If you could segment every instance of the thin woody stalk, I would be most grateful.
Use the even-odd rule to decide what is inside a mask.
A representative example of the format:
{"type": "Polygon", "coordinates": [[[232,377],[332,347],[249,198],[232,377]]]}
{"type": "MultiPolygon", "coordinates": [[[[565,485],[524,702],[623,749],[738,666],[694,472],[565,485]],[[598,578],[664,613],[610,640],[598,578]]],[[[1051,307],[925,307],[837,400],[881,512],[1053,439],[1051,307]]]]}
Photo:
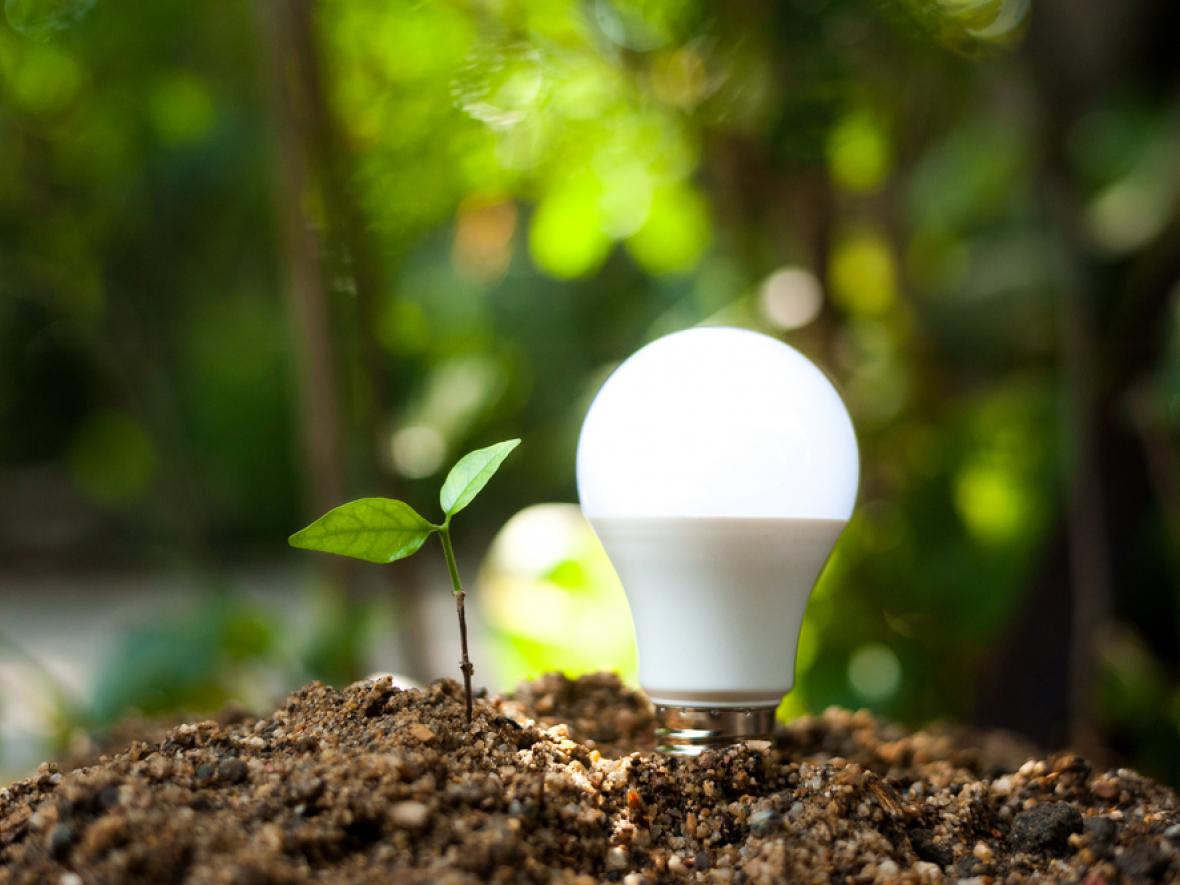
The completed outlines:
{"type": "Polygon", "coordinates": [[[439,534],[452,584],[459,625],[461,652],[460,668],[464,679],[466,718],[468,723],[472,722],[473,710],[472,679],[475,669],[469,658],[467,631],[465,612],[465,592],[462,587],[450,535],[450,519],[448,518],[439,528],[439,534]]]}

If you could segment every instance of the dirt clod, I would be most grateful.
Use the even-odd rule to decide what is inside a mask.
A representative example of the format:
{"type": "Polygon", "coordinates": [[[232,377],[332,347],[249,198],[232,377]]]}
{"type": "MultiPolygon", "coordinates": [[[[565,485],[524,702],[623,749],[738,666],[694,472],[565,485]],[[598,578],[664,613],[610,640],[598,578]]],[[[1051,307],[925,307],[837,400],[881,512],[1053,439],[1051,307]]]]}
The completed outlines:
{"type": "Polygon", "coordinates": [[[50,764],[0,792],[0,883],[183,882],[479,882],[594,883],[948,882],[1160,882],[1180,879],[1180,811],[1174,793],[1126,769],[1098,774],[1071,753],[1031,760],[1024,747],[993,736],[903,731],[863,713],[835,709],[790,723],[771,741],[750,741],[687,759],[655,755],[652,714],[647,701],[604,674],[573,680],[549,676],[523,687],[515,698],[481,698],[468,727],[461,686],[448,680],[405,692],[380,679],[338,691],[315,683],[296,692],[269,718],[183,724],[67,772],[50,764]]]}
{"type": "Polygon", "coordinates": [[[1066,802],[1043,802],[1014,816],[1011,831],[1011,841],[1014,849],[1030,851],[1063,851],[1067,848],[1070,834],[1083,832],[1083,816],[1066,802]]]}

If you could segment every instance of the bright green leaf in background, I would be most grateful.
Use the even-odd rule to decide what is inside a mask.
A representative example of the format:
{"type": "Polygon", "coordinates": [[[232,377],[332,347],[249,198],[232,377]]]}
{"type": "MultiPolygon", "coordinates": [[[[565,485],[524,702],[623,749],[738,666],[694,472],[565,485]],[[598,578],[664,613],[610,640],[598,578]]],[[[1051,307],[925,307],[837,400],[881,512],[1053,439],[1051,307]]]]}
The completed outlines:
{"type": "Polygon", "coordinates": [[[417,551],[435,530],[434,526],[407,504],[399,500],[382,498],[363,498],[335,508],[305,528],[290,537],[289,542],[294,547],[338,554],[378,564],[384,564],[408,557],[417,551]]]}
{"type": "Polygon", "coordinates": [[[513,439],[468,453],[456,463],[449,473],[440,492],[440,504],[445,513],[449,517],[465,508],[485,486],[506,458],[520,443],[521,439],[513,439]]]}

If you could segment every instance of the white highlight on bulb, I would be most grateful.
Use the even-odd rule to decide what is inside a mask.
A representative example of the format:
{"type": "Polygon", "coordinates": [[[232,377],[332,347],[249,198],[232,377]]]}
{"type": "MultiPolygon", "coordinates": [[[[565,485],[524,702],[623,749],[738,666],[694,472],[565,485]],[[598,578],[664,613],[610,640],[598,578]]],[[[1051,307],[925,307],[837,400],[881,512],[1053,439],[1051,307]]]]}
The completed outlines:
{"type": "Polygon", "coordinates": [[[817,367],[796,350],[769,336],[736,328],[704,327],[668,335],[645,346],[616,369],[596,396],[583,425],[577,453],[578,487],[583,511],[590,517],[681,517],[696,516],[848,519],[854,503],[858,478],[857,444],[850,418],[834,387],[817,367]]]}
{"type": "Polygon", "coordinates": [[[655,340],[628,359],[609,377],[591,405],[578,442],[577,468],[580,503],[621,577],[631,608],[639,651],[640,681],[654,702],[678,706],[741,707],[776,704],[793,685],[795,650],[807,596],[854,507],[858,478],[858,452],[851,420],[835,389],[822,372],[796,350],[777,340],[745,329],[694,328],[655,340]]]}

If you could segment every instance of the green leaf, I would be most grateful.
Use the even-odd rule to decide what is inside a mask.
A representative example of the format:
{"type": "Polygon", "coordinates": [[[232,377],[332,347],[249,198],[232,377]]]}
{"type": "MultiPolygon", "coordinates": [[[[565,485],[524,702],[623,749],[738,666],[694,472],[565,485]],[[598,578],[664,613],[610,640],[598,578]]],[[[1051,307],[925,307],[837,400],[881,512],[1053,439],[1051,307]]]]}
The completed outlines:
{"type": "Polygon", "coordinates": [[[470,452],[458,461],[451,470],[446,479],[440,492],[440,503],[445,514],[450,517],[466,507],[484,487],[506,458],[520,443],[521,439],[513,439],[470,452]]]}
{"type": "Polygon", "coordinates": [[[291,546],[343,555],[375,563],[383,564],[408,557],[419,549],[436,528],[407,504],[399,500],[383,498],[362,498],[335,508],[288,539],[291,546]]]}

